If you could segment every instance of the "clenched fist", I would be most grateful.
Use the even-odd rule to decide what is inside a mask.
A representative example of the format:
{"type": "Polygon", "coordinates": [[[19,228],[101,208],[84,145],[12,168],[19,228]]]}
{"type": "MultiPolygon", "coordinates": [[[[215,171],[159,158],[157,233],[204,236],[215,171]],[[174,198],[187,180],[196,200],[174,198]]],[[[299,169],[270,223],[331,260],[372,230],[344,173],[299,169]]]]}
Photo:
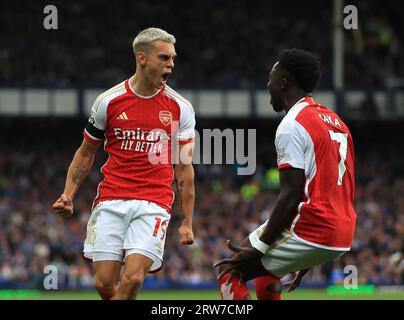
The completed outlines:
{"type": "Polygon", "coordinates": [[[73,205],[71,197],[65,194],[62,194],[56,201],[52,206],[52,209],[55,213],[60,214],[66,216],[71,216],[69,215],[73,214],[73,205]]]}
{"type": "Polygon", "coordinates": [[[193,234],[192,227],[187,225],[183,225],[179,228],[180,238],[180,245],[182,246],[186,245],[190,245],[194,243],[194,236],[193,234]]]}

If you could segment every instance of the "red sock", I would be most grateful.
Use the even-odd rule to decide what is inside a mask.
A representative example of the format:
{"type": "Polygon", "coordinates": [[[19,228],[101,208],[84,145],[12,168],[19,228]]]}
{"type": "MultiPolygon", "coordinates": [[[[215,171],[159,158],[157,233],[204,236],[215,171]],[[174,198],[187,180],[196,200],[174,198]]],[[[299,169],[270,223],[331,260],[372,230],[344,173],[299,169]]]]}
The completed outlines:
{"type": "Polygon", "coordinates": [[[248,295],[248,299],[249,297],[249,291],[246,285],[246,283],[242,283],[240,287],[239,282],[239,278],[232,278],[231,282],[227,286],[226,282],[230,275],[231,274],[225,274],[220,278],[219,283],[221,298],[223,300],[245,300],[248,295]]]}
{"type": "Polygon", "coordinates": [[[281,300],[281,296],[282,284],[280,283],[280,279],[272,275],[269,275],[261,277],[254,279],[254,284],[257,297],[258,300],[281,300]]]}

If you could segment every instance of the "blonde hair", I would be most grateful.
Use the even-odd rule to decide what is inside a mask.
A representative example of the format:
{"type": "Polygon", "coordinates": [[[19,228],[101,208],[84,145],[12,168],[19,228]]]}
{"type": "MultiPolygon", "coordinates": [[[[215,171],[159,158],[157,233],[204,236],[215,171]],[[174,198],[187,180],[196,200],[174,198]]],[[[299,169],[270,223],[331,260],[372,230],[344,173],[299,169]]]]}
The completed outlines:
{"type": "Polygon", "coordinates": [[[138,33],[133,42],[133,49],[134,53],[138,52],[139,51],[146,51],[150,49],[150,44],[156,40],[160,40],[168,42],[175,44],[176,40],[174,36],[159,28],[151,27],[150,27],[138,33]]]}

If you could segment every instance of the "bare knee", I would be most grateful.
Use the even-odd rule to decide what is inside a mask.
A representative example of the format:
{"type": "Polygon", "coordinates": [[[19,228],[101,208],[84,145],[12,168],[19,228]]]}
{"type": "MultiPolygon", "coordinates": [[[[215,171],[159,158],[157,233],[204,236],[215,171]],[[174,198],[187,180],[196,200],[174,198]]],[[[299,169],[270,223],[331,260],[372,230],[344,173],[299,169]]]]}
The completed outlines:
{"type": "Polygon", "coordinates": [[[103,299],[106,300],[110,299],[115,293],[117,288],[117,284],[107,280],[96,277],[94,281],[94,283],[95,287],[103,299]]]}
{"type": "Polygon", "coordinates": [[[120,282],[120,286],[125,286],[131,288],[132,290],[136,290],[140,288],[144,280],[145,276],[146,275],[142,272],[135,272],[137,273],[127,274],[123,274],[120,282]]]}

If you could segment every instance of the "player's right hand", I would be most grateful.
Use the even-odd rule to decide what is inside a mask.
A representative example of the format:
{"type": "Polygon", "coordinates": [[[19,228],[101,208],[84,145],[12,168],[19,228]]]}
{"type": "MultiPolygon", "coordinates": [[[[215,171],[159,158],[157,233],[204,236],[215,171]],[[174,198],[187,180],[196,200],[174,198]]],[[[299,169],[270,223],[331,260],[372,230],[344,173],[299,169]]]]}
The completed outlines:
{"type": "Polygon", "coordinates": [[[52,209],[55,213],[60,214],[65,216],[69,216],[74,213],[73,212],[73,207],[72,198],[66,194],[62,194],[56,201],[52,206],[52,209]]]}
{"type": "Polygon", "coordinates": [[[218,281],[225,273],[230,273],[230,276],[227,281],[227,285],[231,282],[232,278],[238,275],[241,281],[246,277],[242,276],[245,274],[246,270],[249,270],[251,265],[253,265],[256,260],[260,261],[263,255],[263,253],[253,247],[245,247],[233,245],[229,239],[225,242],[227,246],[233,253],[231,257],[220,261],[213,265],[213,269],[222,265],[227,265],[221,272],[217,277],[218,281]]]}
{"type": "Polygon", "coordinates": [[[183,224],[179,229],[180,237],[180,245],[183,246],[188,245],[192,245],[194,242],[194,237],[192,229],[192,226],[186,225],[183,224]]]}

